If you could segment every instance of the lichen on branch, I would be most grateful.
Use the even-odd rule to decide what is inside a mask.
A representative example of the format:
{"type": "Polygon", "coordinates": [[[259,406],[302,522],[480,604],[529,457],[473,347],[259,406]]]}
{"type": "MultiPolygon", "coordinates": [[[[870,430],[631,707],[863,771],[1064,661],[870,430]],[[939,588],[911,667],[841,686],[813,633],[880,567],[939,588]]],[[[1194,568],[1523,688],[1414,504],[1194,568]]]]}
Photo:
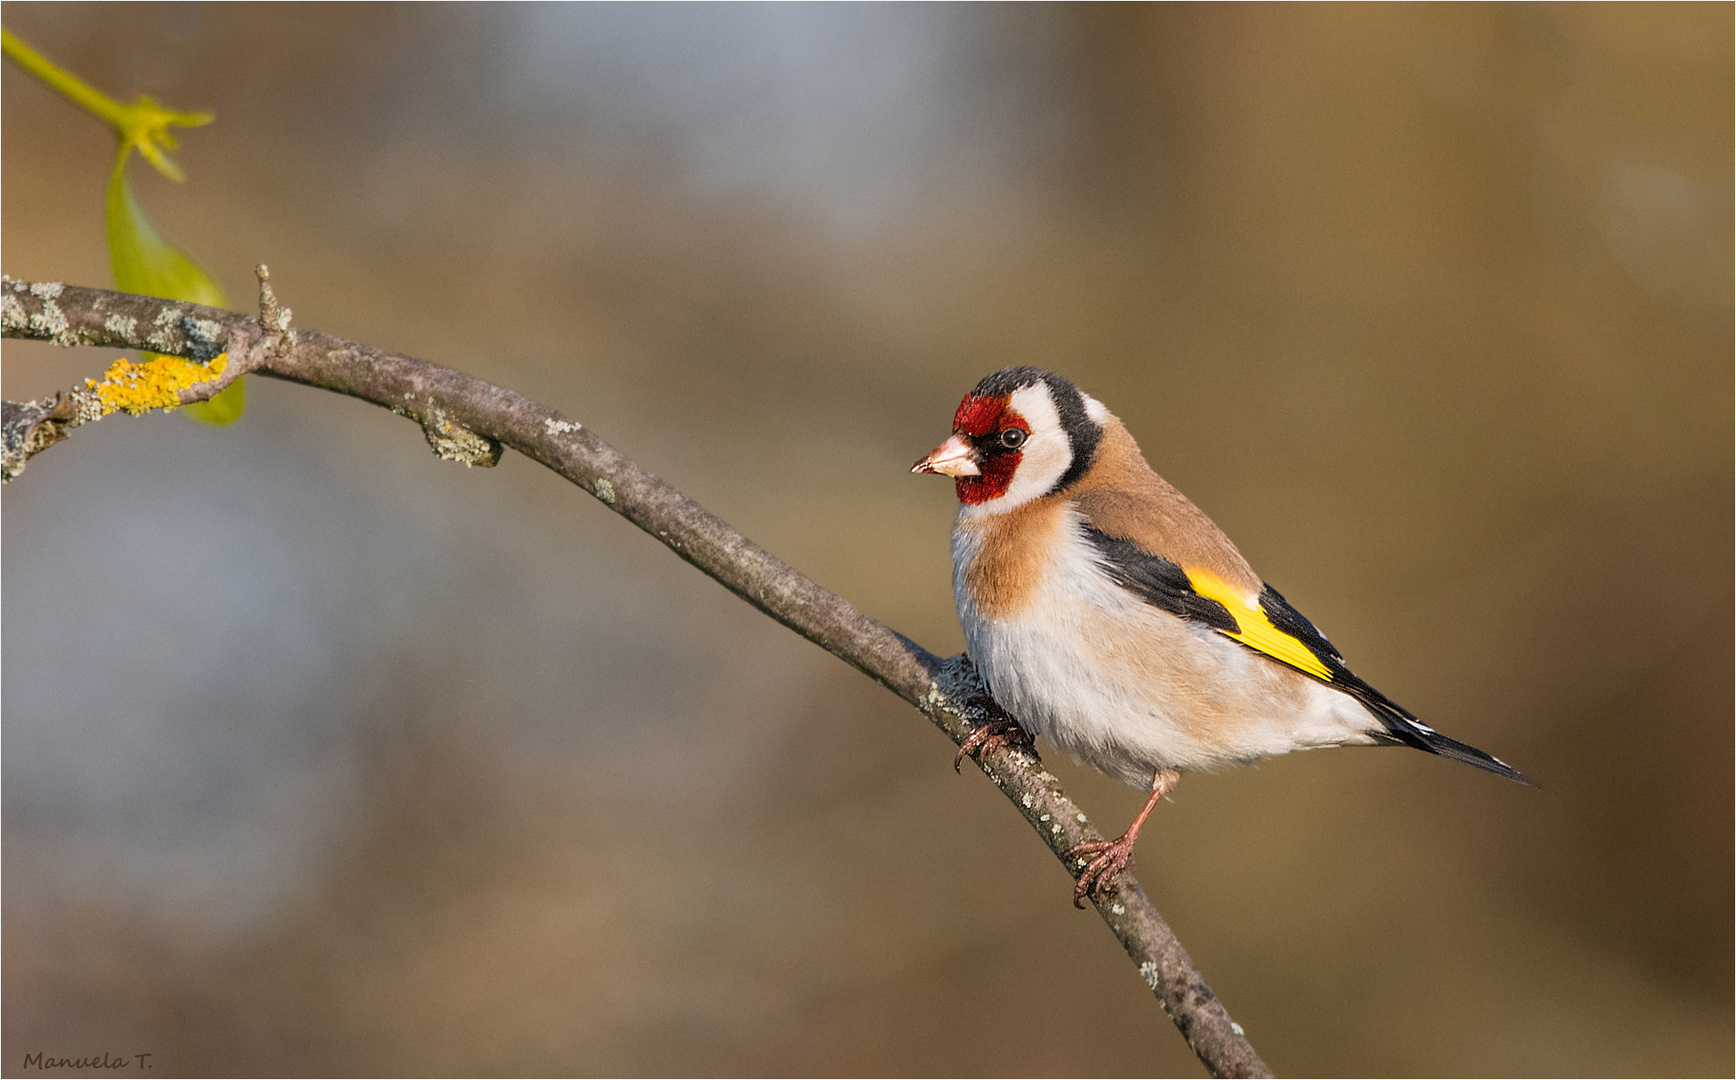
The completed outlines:
{"type": "Polygon", "coordinates": [[[135,363],[122,356],[112,363],[101,381],[85,379],[86,386],[97,394],[103,405],[103,416],[120,410],[136,416],[155,408],[171,410],[181,405],[180,392],[221,376],[227,368],[227,354],[219,354],[207,366],[170,355],[155,355],[141,363],[135,363]]]}

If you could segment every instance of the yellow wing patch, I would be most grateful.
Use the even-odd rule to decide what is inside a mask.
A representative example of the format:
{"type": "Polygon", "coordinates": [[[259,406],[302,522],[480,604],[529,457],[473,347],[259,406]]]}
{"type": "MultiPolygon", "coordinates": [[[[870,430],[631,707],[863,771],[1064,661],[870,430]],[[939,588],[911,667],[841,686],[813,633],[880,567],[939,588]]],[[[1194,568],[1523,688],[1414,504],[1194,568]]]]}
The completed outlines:
{"type": "Polygon", "coordinates": [[[1184,569],[1196,593],[1223,604],[1235,619],[1240,628],[1238,632],[1219,631],[1235,640],[1303,672],[1325,681],[1331,681],[1332,673],[1301,641],[1274,626],[1260,605],[1258,596],[1248,597],[1209,570],[1190,567],[1184,569]]]}

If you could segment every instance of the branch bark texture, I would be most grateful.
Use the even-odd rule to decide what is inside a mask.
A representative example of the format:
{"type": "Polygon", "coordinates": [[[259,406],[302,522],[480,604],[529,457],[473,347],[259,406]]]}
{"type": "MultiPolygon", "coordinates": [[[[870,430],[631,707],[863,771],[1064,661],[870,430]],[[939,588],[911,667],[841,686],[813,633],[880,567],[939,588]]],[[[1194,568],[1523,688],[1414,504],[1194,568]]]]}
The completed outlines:
{"type": "MultiPolygon", "coordinates": [[[[316,332],[292,330],[273,300],[259,317],[98,289],[7,280],[0,283],[0,330],[8,337],[157,352],[205,363],[224,352],[228,364],[209,380],[178,390],[181,403],[207,399],[242,374],[253,372],[358,397],[419,423],[438,456],[477,467],[496,464],[504,447],[519,451],[575,483],[756,608],[867,674],[919,709],[957,744],[995,715],[986,689],[967,656],[940,659],[793,569],[668,484],[633,463],[581,424],[509,390],[441,366],[316,332]]],[[[1096,907],[1161,1005],[1209,1071],[1217,1077],[1272,1076],[1130,873],[1123,873],[1096,907]]],[[[1070,847],[1102,838],[1034,755],[1016,747],[993,747],[981,753],[978,764],[1076,878],[1086,860],[1066,860],[1070,847]]],[[[5,478],[17,476],[28,459],[103,414],[89,387],[41,401],[4,404],[5,478]]]]}

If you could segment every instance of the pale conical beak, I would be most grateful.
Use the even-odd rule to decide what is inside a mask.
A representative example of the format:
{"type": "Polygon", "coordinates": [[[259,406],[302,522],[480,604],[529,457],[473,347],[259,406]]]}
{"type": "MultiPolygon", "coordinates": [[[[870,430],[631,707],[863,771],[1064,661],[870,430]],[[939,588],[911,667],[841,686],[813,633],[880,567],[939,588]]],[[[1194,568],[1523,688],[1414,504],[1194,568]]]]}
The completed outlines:
{"type": "Polygon", "coordinates": [[[912,466],[912,473],[937,473],[955,477],[980,476],[981,471],[974,458],[974,449],[962,438],[956,434],[912,466]]]}

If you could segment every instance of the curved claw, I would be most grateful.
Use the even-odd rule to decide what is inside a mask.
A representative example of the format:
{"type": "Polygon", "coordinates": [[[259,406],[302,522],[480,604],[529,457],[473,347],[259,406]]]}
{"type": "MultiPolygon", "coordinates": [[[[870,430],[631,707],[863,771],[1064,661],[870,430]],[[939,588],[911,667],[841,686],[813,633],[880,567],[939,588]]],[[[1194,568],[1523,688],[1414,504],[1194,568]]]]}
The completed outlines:
{"type": "Polygon", "coordinates": [[[1076,908],[1083,908],[1082,900],[1088,893],[1095,902],[1101,902],[1109,883],[1123,870],[1131,865],[1133,847],[1147,818],[1180,778],[1180,772],[1167,767],[1155,770],[1151,792],[1141,812],[1123,835],[1112,841],[1090,841],[1076,845],[1067,852],[1067,859],[1089,854],[1098,854],[1083,870],[1077,879],[1073,900],[1076,908]]]}
{"type": "Polygon", "coordinates": [[[1034,743],[1029,734],[1012,718],[997,718],[985,722],[975,729],[961,742],[953,763],[956,773],[961,772],[962,762],[969,756],[974,756],[984,749],[1014,745],[1030,748],[1034,743]]]}
{"type": "Polygon", "coordinates": [[[1113,841],[1094,841],[1076,845],[1067,852],[1068,860],[1091,854],[1098,855],[1079,873],[1072,900],[1076,908],[1084,909],[1083,900],[1088,894],[1094,902],[1100,902],[1111,882],[1125,869],[1131,865],[1135,837],[1125,836],[1113,841]]]}

